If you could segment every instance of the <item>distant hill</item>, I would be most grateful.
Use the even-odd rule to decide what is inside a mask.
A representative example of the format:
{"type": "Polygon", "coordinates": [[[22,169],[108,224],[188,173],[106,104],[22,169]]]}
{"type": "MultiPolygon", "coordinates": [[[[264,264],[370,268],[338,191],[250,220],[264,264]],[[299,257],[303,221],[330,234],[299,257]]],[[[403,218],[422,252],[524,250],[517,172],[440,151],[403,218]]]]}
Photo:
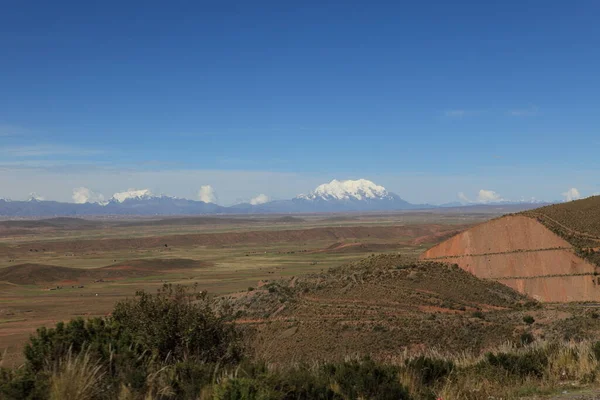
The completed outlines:
{"type": "Polygon", "coordinates": [[[94,280],[103,279],[117,279],[147,276],[184,269],[204,267],[211,264],[206,262],[187,259],[156,259],[154,260],[132,260],[99,268],[72,268],[59,266],[30,263],[14,265],[0,269],[0,282],[8,282],[13,284],[30,285],[69,284],[89,283],[94,280]]]}

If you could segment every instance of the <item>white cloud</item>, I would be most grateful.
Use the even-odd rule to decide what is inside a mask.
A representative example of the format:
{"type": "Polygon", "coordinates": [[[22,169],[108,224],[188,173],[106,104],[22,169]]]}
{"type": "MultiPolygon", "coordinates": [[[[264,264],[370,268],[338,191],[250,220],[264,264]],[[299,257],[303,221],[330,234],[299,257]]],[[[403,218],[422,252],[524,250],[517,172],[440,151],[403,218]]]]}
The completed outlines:
{"type": "Polygon", "coordinates": [[[458,198],[464,203],[470,203],[471,201],[463,192],[459,192],[458,194],[458,198]]]}
{"type": "Polygon", "coordinates": [[[217,203],[218,199],[218,198],[214,189],[211,185],[205,185],[201,186],[198,192],[198,196],[199,200],[204,202],[207,203],[217,203]]]}
{"type": "Polygon", "coordinates": [[[74,202],[78,204],[93,203],[97,203],[101,204],[105,203],[103,194],[97,193],[86,187],[78,187],[73,190],[72,198],[74,202]]]}
{"type": "Polygon", "coordinates": [[[581,198],[581,195],[578,189],[574,188],[570,188],[570,189],[563,193],[562,192],[562,196],[565,198],[564,201],[570,201],[577,200],[581,198]]]}
{"type": "Polygon", "coordinates": [[[463,191],[458,193],[458,198],[464,203],[486,204],[505,201],[505,199],[495,191],[490,190],[480,189],[477,196],[474,201],[470,200],[463,191]]]}
{"type": "Polygon", "coordinates": [[[269,202],[270,198],[267,195],[263,194],[259,194],[259,195],[251,199],[250,202],[251,205],[256,205],[263,204],[269,202]]]}
{"type": "Polygon", "coordinates": [[[504,200],[499,194],[494,191],[490,190],[481,189],[478,193],[477,200],[477,202],[482,203],[487,203],[504,201],[504,200]]]}

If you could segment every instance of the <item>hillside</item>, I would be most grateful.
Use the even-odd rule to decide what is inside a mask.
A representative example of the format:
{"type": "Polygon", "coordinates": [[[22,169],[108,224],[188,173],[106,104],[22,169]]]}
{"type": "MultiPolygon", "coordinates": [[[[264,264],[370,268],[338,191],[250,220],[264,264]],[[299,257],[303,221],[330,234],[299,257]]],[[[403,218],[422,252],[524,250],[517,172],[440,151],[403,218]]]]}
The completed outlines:
{"type": "Polygon", "coordinates": [[[297,361],[344,357],[355,354],[370,354],[374,357],[383,358],[406,349],[432,348],[480,350],[518,337],[522,330],[521,308],[529,299],[501,284],[479,279],[455,266],[432,262],[416,262],[397,255],[371,256],[358,262],[333,269],[326,273],[297,277],[285,281],[261,282],[258,289],[220,299],[220,306],[236,313],[238,323],[254,329],[255,334],[251,346],[259,356],[273,362],[293,360],[297,361]]]}
{"type": "Polygon", "coordinates": [[[599,272],[600,260],[599,250],[600,242],[600,196],[541,208],[499,218],[474,227],[443,242],[423,253],[422,259],[456,263],[462,268],[479,277],[498,281],[542,301],[600,301],[600,282],[596,276],[599,272]]]}
{"type": "Polygon", "coordinates": [[[588,198],[561,204],[551,205],[533,210],[523,212],[522,214],[536,219],[555,233],[571,243],[574,246],[582,248],[593,247],[593,248],[600,247],[600,196],[593,196],[588,198]]]}

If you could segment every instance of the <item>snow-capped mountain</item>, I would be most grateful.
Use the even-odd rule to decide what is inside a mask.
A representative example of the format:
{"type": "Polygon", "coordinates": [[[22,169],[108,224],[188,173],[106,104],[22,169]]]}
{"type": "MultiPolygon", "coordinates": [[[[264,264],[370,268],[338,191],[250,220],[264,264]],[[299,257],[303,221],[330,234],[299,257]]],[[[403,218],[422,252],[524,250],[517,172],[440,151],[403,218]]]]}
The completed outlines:
{"type": "Polygon", "coordinates": [[[140,200],[149,199],[155,197],[149,189],[143,189],[139,190],[135,189],[129,189],[129,190],[121,192],[116,193],[112,196],[111,201],[116,201],[114,202],[122,203],[127,200],[131,199],[140,200]]]}
{"type": "Polygon", "coordinates": [[[318,186],[312,191],[307,194],[299,195],[290,200],[273,201],[253,207],[251,211],[267,213],[271,212],[282,213],[339,212],[356,211],[401,210],[419,208],[431,208],[427,205],[414,205],[409,203],[396,194],[387,191],[384,187],[365,179],[339,181],[335,179],[330,182],[318,186]]]}
{"type": "Polygon", "coordinates": [[[31,202],[32,201],[36,201],[38,202],[46,200],[41,196],[34,192],[33,192],[29,194],[28,199],[27,201],[31,202]]]}
{"type": "Polygon", "coordinates": [[[297,199],[310,200],[323,200],[327,201],[334,200],[356,200],[361,201],[365,200],[388,199],[394,199],[385,188],[365,179],[339,181],[335,179],[328,183],[320,185],[314,190],[308,194],[303,194],[296,197],[297,199]]]}

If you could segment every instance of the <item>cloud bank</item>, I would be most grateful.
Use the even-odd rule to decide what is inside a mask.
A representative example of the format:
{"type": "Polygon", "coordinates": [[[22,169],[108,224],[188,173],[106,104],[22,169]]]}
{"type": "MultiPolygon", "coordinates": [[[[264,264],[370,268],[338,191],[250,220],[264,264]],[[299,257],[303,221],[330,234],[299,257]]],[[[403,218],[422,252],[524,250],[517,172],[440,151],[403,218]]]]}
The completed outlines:
{"type": "Polygon", "coordinates": [[[478,204],[485,204],[501,202],[506,201],[501,195],[496,192],[492,190],[480,189],[475,200],[471,200],[470,198],[466,196],[464,192],[459,192],[458,197],[462,203],[478,204]]]}
{"type": "Polygon", "coordinates": [[[211,185],[204,185],[202,186],[201,186],[198,192],[198,199],[206,203],[212,203],[216,204],[218,200],[218,198],[214,189],[211,185]]]}
{"type": "Polygon", "coordinates": [[[73,201],[78,204],[93,203],[97,203],[101,204],[105,202],[104,195],[97,193],[86,187],[80,187],[75,189],[74,187],[72,197],[73,201]]]}
{"type": "Polygon", "coordinates": [[[496,192],[491,190],[490,190],[481,189],[478,194],[477,198],[477,202],[487,204],[485,203],[500,202],[505,200],[496,192]]]}
{"type": "Polygon", "coordinates": [[[266,203],[270,201],[270,199],[267,195],[263,194],[259,194],[259,195],[251,199],[250,202],[251,205],[258,205],[266,203]]]}
{"type": "Polygon", "coordinates": [[[564,196],[564,201],[568,202],[570,201],[577,200],[581,198],[581,194],[577,188],[570,188],[570,189],[563,193],[562,194],[563,198],[564,196]]]}

